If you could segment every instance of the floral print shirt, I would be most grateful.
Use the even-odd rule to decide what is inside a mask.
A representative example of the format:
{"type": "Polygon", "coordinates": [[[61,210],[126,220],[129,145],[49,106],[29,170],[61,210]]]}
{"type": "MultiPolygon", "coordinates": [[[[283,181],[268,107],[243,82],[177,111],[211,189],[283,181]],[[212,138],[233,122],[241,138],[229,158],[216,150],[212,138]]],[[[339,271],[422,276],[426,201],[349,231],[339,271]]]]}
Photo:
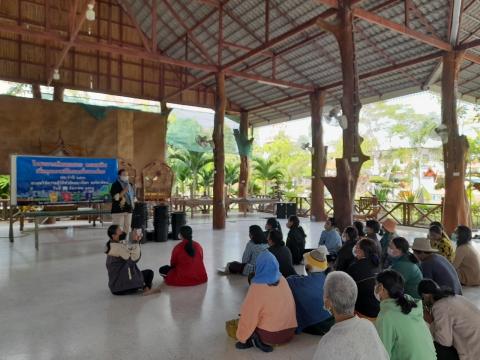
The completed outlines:
{"type": "Polygon", "coordinates": [[[439,254],[445,257],[449,262],[453,263],[455,256],[455,251],[452,243],[450,239],[448,239],[444,234],[440,240],[431,240],[431,246],[434,248],[439,250],[439,254]]]}

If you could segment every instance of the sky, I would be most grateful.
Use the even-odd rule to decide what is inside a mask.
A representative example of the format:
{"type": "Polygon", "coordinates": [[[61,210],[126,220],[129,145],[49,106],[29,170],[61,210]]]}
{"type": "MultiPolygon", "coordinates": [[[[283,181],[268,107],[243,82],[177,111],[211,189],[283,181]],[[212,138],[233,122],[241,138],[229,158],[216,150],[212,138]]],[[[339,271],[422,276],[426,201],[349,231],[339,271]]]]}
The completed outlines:
{"type": "MultiPolygon", "coordinates": [[[[254,133],[255,142],[261,145],[271,141],[279,132],[283,131],[291,137],[295,141],[302,136],[306,136],[310,138],[311,134],[310,129],[310,117],[307,118],[255,128],[254,133]]],[[[387,103],[396,104],[409,104],[414,108],[417,113],[436,113],[440,117],[441,113],[440,104],[437,96],[430,92],[427,91],[408,95],[386,101],[387,103]]],[[[338,126],[332,126],[324,122],[324,140],[327,145],[332,145],[338,142],[342,134],[342,129],[338,126]]],[[[393,146],[402,147],[409,146],[407,139],[394,138],[387,141],[386,149],[393,146]]],[[[440,142],[432,140],[425,144],[426,147],[439,146],[440,142]]],[[[364,133],[365,131],[360,122],[359,130],[361,135],[369,135],[364,133]]],[[[468,129],[463,129],[462,124],[459,124],[461,132],[469,133],[468,129]]],[[[467,103],[468,111],[473,111],[474,106],[467,103]]],[[[377,133],[376,136],[381,136],[385,137],[385,134],[377,133]]],[[[364,108],[368,106],[364,104],[364,108]]]]}

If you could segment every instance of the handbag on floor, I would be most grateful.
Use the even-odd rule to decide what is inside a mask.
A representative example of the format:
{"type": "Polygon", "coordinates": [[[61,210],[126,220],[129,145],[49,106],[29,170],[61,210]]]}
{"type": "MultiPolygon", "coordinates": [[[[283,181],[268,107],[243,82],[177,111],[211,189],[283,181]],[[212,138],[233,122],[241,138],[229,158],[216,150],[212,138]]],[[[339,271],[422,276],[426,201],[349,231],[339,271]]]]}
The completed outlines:
{"type": "Polygon", "coordinates": [[[233,339],[237,340],[236,335],[237,330],[239,322],[239,319],[231,319],[233,320],[226,321],[226,331],[229,337],[233,338],[233,339]]]}

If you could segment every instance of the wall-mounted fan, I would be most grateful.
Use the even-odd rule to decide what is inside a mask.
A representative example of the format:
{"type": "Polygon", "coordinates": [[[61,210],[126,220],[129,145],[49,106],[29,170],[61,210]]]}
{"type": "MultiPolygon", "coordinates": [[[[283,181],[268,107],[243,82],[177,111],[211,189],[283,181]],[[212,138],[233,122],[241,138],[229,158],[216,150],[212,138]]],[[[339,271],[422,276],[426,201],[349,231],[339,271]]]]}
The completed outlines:
{"type": "Polygon", "coordinates": [[[329,111],[328,115],[324,117],[325,120],[327,124],[334,125],[339,125],[343,130],[347,129],[348,125],[348,121],[347,116],[343,115],[342,110],[340,106],[335,106],[329,111]]]}

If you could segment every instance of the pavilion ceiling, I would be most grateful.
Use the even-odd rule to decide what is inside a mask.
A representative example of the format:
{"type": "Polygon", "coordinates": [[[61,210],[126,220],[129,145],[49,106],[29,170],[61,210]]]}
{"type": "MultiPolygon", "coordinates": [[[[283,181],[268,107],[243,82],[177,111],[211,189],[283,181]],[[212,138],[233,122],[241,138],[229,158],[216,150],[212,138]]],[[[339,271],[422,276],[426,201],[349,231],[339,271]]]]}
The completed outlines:
{"type": "MultiPolygon", "coordinates": [[[[226,90],[229,111],[248,110],[251,124],[283,121],[310,115],[308,93],[317,87],[327,91],[327,104],[338,105],[341,91],[340,55],[334,36],[318,27],[318,21],[334,21],[336,0],[105,0],[95,1],[96,19],[94,23],[83,19],[87,0],[12,0],[0,4],[0,78],[45,84],[51,81],[54,68],[59,67],[62,77],[57,83],[70,87],[124,95],[211,107],[214,100],[214,74],[219,68],[226,72],[226,90]]],[[[360,76],[360,96],[363,103],[418,91],[440,82],[439,60],[444,50],[463,44],[469,49],[460,74],[459,91],[467,99],[475,101],[480,95],[480,53],[478,45],[480,38],[480,0],[351,0],[360,9],[356,12],[355,32],[357,69],[360,76]]]]}

